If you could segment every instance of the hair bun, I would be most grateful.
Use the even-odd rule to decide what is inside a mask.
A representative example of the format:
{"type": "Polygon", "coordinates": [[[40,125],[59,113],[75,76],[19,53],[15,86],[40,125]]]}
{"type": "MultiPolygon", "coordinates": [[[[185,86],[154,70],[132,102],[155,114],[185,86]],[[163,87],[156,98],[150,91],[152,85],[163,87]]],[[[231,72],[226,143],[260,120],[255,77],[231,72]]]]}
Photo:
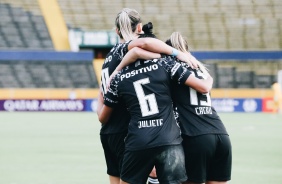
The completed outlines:
{"type": "Polygon", "coordinates": [[[150,22],[146,23],[148,24],[143,25],[142,29],[144,32],[144,34],[153,34],[153,24],[150,22]]]}

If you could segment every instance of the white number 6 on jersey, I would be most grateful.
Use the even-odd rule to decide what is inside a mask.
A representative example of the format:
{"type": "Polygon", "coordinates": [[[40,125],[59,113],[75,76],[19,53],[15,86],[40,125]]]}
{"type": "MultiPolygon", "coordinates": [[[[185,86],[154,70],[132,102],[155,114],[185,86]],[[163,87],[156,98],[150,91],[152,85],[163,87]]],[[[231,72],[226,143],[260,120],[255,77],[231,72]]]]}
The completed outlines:
{"type": "Polygon", "coordinates": [[[142,85],[150,83],[149,78],[144,78],[146,79],[143,79],[133,82],[135,90],[139,103],[142,115],[142,117],[143,117],[159,113],[157,102],[154,93],[147,95],[146,96],[142,87],[142,85]]]}

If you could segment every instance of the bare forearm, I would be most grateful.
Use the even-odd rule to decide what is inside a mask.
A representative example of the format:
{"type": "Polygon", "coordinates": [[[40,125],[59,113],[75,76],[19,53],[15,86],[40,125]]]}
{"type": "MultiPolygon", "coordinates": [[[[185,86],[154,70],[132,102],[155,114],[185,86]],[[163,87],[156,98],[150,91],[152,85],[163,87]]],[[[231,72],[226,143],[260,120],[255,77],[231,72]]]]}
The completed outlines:
{"type": "Polygon", "coordinates": [[[96,110],[98,117],[99,117],[101,113],[102,108],[104,104],[103,95],[101,90],[100,88],[97,100],[98,101],[97,108],[97,112],[96,110]]]}
{"type": "Polygon", "coordinates": [[[149,60],[150,59],[160,58],[162,56],[158,53],[151,52],[143,49],[137,49],[135,54],[138,58],[139,59],[149,60]]]}
{"type": "Polygon", "coordinates": [[[177,57],[179,60],[187,62],[191,67],[196,68],[198,67],[198,63],[193,60],[187,53],[182,52],[173,48],[162,41],[154,38],[138,38],[140,39],[133,40],[128,46],[128,48],[129,50],[135,47],[137,47],[156,53],[161,53],[169,55],[173,55],[177,57]]]}
{"type": "Polygon", "coordinates": [[[105,105],[104,103],[104,99],[103,94],[101,89],[100,88],[99,92],[97,100],[98,100],[97,109],[97,113],[99,121],[104,124],[105,123],[107,123],[111,115],[113,110],[112,108],[105,105]]]}
{"type": "Polygon", "coordinates": [[[104,105],[102,105],[100,112],[98,116],[99,121],[103,124],[107,123],[110,117],[109,113],[108,115],[105,109],[108,108],[104,105]]]}
{"type": "Polygon", "coordinates": [[[153,38],[139,38],[142,39],[147,39],[143,42],[144,43],[138,46],[139,47],[146,50],[157,53],[161,53],[169,55],[172,54],[172,47],[171,47],[163,42],[163,41],[153,38]]]}
{"type": "Polygon", "coordinates": [[[134,62],[138,59],[143,59],[147,60],[149,59],[160,58],[161,56],[160,54],[151,52],[137,47],[136,47],[132,49],[131,49],[124,57],[120,64],[119,64],[115,70],[118,71],[119,71],[124,67],[134,62]]]}
{"type": "Polygon", "coordinates": [[[213,78],[210,76],[207,77],[207,79],[199,79],[192,75],[190,75],[187,80],[186,79],[185,85],[189,86],[197,91],[201,93],[208,93],[212,88],[213,82],[213,78]]]}
{"type": "Polygon", "coordinates": [[[212,90],[213,82],[213,78],[210,76],[208,76],[208,78],[204,80],[206,82],[205,86],[206,84],[206,92],[210,92],[211,88],[212,90]]]}

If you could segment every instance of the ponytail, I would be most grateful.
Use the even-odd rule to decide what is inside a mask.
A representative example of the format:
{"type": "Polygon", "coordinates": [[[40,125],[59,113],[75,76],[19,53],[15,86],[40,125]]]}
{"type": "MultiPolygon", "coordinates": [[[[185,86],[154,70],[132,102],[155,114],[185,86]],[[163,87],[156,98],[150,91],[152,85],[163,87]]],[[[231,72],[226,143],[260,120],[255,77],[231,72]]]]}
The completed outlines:
{"type": "MultiPolygon", "coordinates": [[[[188,43],[179,32],[173,32],[170,37],[166,42],[166,43],[174,48],[179,50],[185,53],[189,52],[188,43]]],[[[206,73],[208,69],[204,66],[204,64],[197,60],[198,65],[199,67],[202,71],[206,71],[206,73]]]]}
{"type": "Polygon", "coordinates": [[[117,15],[116,19],[115,24],[118,30],[118,33],[121,39],[123,39],[126,41],[132,40],[134,37],[134,33],[136,30],[138,24],[141,23],[141,18],[139,14],[136,10],[127,8],[125,8],[117,15]]]}
{"type": "Polygon", "coordinates": [[[173,32],[170,37],[170,39],[172,46],[173,47],[183,52],[189,52],[188,45],[187,41],[185,40],[179,32],[173,32]]]}

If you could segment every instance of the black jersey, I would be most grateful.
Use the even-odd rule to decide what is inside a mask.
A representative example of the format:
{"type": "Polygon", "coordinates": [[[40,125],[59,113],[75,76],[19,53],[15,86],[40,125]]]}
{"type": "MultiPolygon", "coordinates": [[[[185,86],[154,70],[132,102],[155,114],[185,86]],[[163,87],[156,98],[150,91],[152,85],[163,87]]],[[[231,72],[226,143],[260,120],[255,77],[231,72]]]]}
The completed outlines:
{"type": "MultiPolygon", "coordinates": [[[[177,107],[178,117],[179,123],[181,128],[182,134],[190,136],[194,136],[206,134],[228,134],[220,118],[215,110],[211,105],[211,99],[209,93],[205,94],[200,93],[188,86],[178,85],[173,84],[172,92],[174,105],[177,107]]],[[[193,73],[197,78],[204,79],[204,74],[200,70],[196,70],[189,67],[184,63],[180,63],[185,67],[193,73]]]]}
{"type": "MultiPolygon", "coordinates": [[[[109,77],[120,63],[124,56],[128,51],[128,46],[129,42],[125,42],[127,43],[120,43],[115,45],[107,55],[103,65],[102,67],[101,78],[101,82],[104,96],[107,92],[107,84],[109,81],[109,77]]],[[[102,127],[100,131],[100,134],[110,134],[119,133],[127,131],[128,125],[130,118],[129,112],[127,110],[124,103],[120,102],[118,108],[115,108],[109,120],[106,124],[102,124],[102,127]]]]}
{"type": "Polygon", "coordinates": [[[110,88],[104,99],[106,106],[114,107],[119,103],[119,99],[125,102],[131,116],[131,118],[128,129],[128,135],[125,140],[126,149],[131,150],[140,150],[159,146],[180,144],[182,140],[179,128],[174,117],[173,112],[172,102],[170,89],[172,81],[183,84],[191,73],[191,72],[175,61],[175,57],[169,57],[167,58],[163,58],[144,61],[138,61],[125,68],[112,80],[110,88]]]}

